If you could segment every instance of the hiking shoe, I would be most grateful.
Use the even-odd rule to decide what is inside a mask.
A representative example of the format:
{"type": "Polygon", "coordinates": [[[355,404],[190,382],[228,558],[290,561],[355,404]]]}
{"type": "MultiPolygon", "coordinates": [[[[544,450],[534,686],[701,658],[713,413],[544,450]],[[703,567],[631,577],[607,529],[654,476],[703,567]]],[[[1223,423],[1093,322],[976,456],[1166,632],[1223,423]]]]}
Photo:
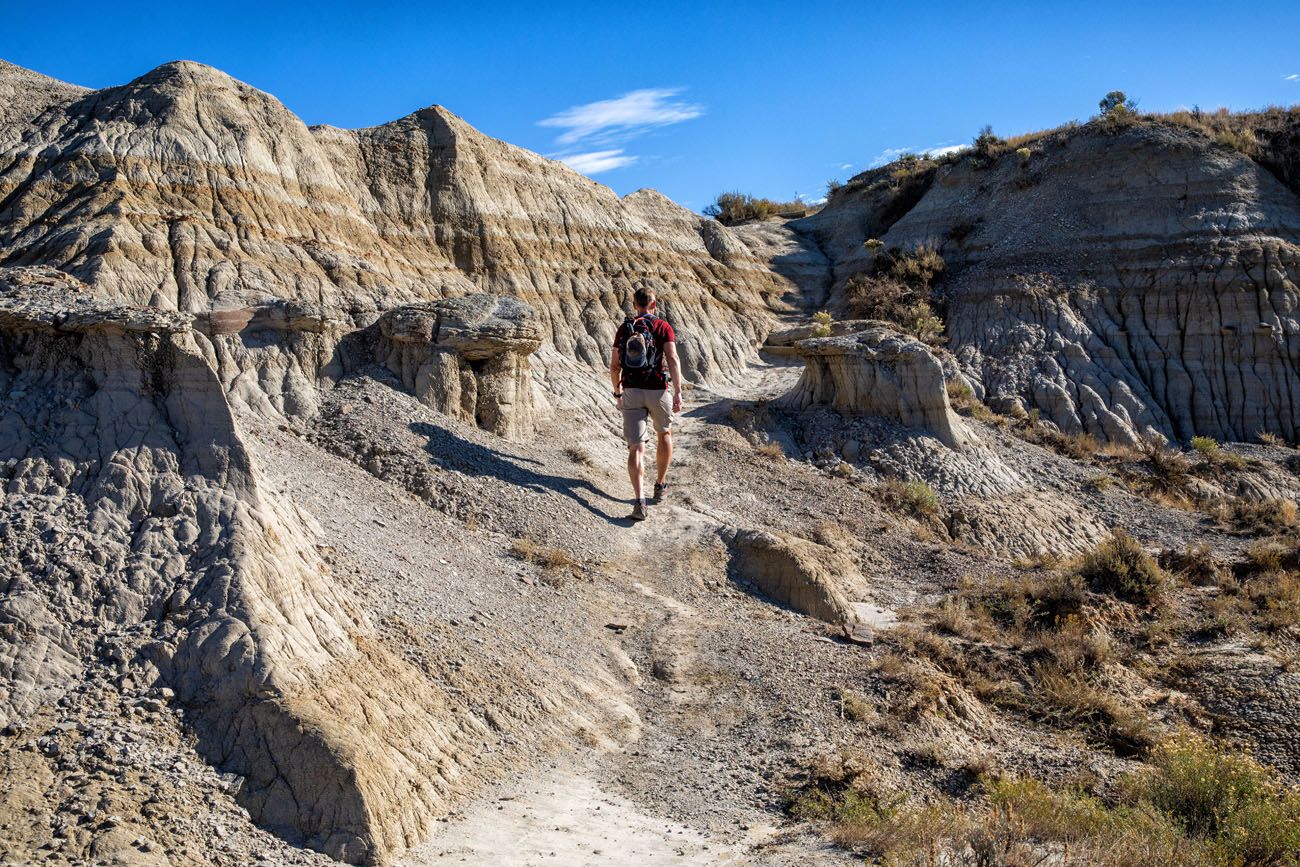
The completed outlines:
{"type": "Polygon", "coordinates": [[[666,482],[660,483],[656,482],[654,486],[653,498],[656,504],[664,499],[670,485],[666,482]]]}
{"type": "Polygon", "coordinates": [[[647,514],[644,503],[640,501],[636,502],[630,515],[627,516],[627,519],[633,521],[642,521],[647,518],[647,514]]]}

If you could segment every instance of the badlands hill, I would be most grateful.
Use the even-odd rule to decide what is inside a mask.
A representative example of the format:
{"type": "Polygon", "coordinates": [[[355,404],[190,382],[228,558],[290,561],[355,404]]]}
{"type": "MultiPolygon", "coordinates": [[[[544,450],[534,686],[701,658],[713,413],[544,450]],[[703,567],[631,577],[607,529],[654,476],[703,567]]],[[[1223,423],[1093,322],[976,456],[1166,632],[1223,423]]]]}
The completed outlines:
{"type": "MultiPolygon", "coordinates": [[[[904,162],[854,179],[813,217],[724,227],[647,190],[622,197],[560,164],[484,136],[439,106],[363,131],[306,126],[274,98],[201,64],[177,61],[118,87],[91,92],[0,62],[0,765],[0,860],[17,863],[429,863],[444,857],[522,864],[554,852],[561,863],[832,863],[912,845],[974,859],[990,833],[1019,855],[1116,862],[1159,839],[1184,863],[1217,863],[1218,829],[1181,824],[1177,807],[1155,805],[1142,839],[1002,821],[991,798],[1030,797],[1107,814],[1186,752],[1211,749],[1182,731],[1204,731],[1227,751],[1245,743],[1289,783],[1300,773],[1296,437],[1300,200],[1284,173],[1194,129],[1152,119],[1084,126],[943,161],[904,162]],[[678,333],[689,387],[672,495],[643,526],[626,525],[622,446],[603,368],[632,288],[654,287],[678,333]]],[[[1300,813],[1266,785],[1277,826],[1260,835],[1289,847],[1300,813]]]]}

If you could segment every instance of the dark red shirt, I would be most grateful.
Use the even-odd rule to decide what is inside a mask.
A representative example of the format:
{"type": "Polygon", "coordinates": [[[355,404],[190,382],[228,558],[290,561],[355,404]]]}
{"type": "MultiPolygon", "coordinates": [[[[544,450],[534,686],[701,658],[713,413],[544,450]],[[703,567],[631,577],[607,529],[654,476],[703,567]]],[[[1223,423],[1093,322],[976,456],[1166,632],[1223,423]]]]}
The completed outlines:
{"type": "MultiPolygon", "coordinates": [[[[656,390],[667,389],[668,377],[665,368],[665,349],[668,343],[675,342],[675,334],[671,325],[665,320],[646,313],[643,318],[649,319],[658,358],[657,367],[649,369],[636,369],[622,368],[622,387],[656,390]]],[[[629,322],[624,322],[617,331],[614,341],[614,351],[618,352],[624,340],[630,334],[631,328],[629,322]]]]}

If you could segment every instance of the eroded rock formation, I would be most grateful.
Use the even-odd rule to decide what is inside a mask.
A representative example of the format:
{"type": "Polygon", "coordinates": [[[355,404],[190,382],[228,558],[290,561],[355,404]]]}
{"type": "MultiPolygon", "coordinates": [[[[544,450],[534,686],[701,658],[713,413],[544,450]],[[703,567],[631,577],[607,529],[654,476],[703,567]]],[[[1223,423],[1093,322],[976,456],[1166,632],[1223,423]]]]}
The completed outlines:
{"type": "Polygon", "coordinates": [[[885,220],[886,201],[870,186],[835,197],[825,210],[794,225],[816,238],[833,262],[838,283],[868,263],[867,237],[906,251],[924,243],[937,244],[949,267],[945,289],[948,344],[982,397],[1037,410],[1068,432],[1083,432],[1127,443],[1150,431],[1184,441],[1194,434],[1243,441],[1264,430],[1294,440],[1300,433],[1297,300],[1300,272],[1300,200],[1270,172],[1238,152],[1187,129],[1142,123],[1114,134],[1088,129],[1063,131],[1032,143],[1027,160],[1008,153],[986,168],[967,158],[940,167],[916,200],[885,220]]]}
{"type": "Polygon", "coordinates": [[[961,450],[974,439],[949,405],[942,365],[926,345],[883,324],[865,321],[836,323],[839,334],[813,338],[811,327],[773,335],[765,348],[781,354],[795,353],[804,359],[805,370],[797,386],[778,401],[778,405],[796,411],[819,405],[829,406],[842,413],[874,415],[929,432],[949,448],[961,450]]]}
{"type": "Polygon", "coordinates": [[[385,313],[378,323],[382,339],[378,351],[380,357],[422,403],[447,414],[465,419],[502,436],[521,440],[532,433],[532,385],[528,356],[540,346],[542,333],[529,306],[517,300],[479,294],[431,303],[396,308],[385,313]]]}
{"type": "MultiPolygon", "coordinates": [[[[623,197],[555,162],[487,137],[438,106],[378,127],[352,131],[326,127],[309,128],[272,97],[201,64],[178,62],[165,65],[121,87],[86,92],[11,66],[0,68],[0,87],[30,93],[25,109],[0,126],[1,261],[10,264],[52,264],[90,284],[96,293],[129,303],[202,314],[221,308],[232,292],[308,304],[352,327],[365,327],[388,307],[483,291],[516,297],[532,305],[547,343],[537,357],[544,385],[574,365],[602,365],[635,286],[654,287],[678,330],[687,377],[697,381],[728,376],[749,360],[770,323],[767,298],[784,289],[731,231],[647,190],[623,197]]],[[[573,395],[567,384],[553,390],[563,400],[573,395]]]]}
{"type": "MultiPolygon", "coordinates": [[[[527,681],[505,669],[497,672],[501,687],[525,698],[519,707],[496,705],[492,727],[383,642],[323,561],[302,513],[262,482],[216,370],[216,352],[191,315],[97,299],[80,282],[50,268],[0,269],[0,484],[0,685],[0,727],[58,699],[91,660],[110,660],[140,675],[141,664],[174,693],[205,759],[242,779],[238,797],[253,819],[286,839],[352,863],[383,863],[422,838],[478,755],[518,713],[530,713],[527,681]]],[[[483,317],[466,312],[502,309],[480,297],[449,304],[448,340],[469,356],[490,342],[483,317]],[[472,340],[464,328],[471,321],[485,328],[472,340]]]]}
{"type": "MultiPolygon", "coordinates": [[[[239,797],[256,821],[291,841],[349,861],[381,863],[422,836],[489,744],[509,734],[515,711],[535,714],[532,682],[496,672],[506,699],[486,712],[450,695],[373,636],[373,627],[329,576],[305,517],[263,484],[241,434],[241,418],[300,423],[319,412],[321,390],[357,366],[379,361],[426,404],[510,438],[530,434],[534,406],[588,401],[607,390],[597,374],[635,286],[655,287],[677,329],[688,378],[723,379],[744,367],[771,321],[768,300],[783,287],[731,232],[648,191],[622,198],[560,164],[485,137],[437,106],[368,130],[309,129],[273,98],[198,63],[167,64],[123,86],[90,92],[6,64],[0,67],[0,264],[6,266],[0,316],[0,465],[3,469],[3,715],[8,721],[56,698],[72,675],[105,653],[173,688],[205,759],[242,779],[239,797]]],[[[547,688],[547,717],[586,701],[554,680],[547,688]]],[[[594,715],[574,710],[588,728],[594,715]]]]}
{"type": "Polygon", "coordinates": [[[859,628],[857,614],[846,592],[847,587],[862,582],[856,568],[848,558],[832,548],[809,540],[794,538],[756,529],[728,530],[724,535],[733,552],[733,571],[738,579],[752,584],[756,590],[774,601],[833,625],[845,628],[850,633],[859,628]]]}

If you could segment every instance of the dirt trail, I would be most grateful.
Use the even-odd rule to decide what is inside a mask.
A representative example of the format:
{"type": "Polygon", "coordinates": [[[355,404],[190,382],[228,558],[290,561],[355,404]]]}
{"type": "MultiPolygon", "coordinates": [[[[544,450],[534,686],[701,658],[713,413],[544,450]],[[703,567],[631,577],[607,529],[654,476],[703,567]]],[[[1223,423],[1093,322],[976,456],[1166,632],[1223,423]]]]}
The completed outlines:
{"type": "Polygon", "coordinates": [[[724,865],[744,863],[738,846],[718,842],[710,835],[648,814],[630,800],[607,790],[587,773],[571,769],[541,771],[505,782],[463,811],[447,819],[445,829],[402,861],[404,867],[424,867],[454,860],[461,863],[523,867],[535,865],[603,865],[614,864],[661,865],[724,865]]]}
{"type": "MultiPolygon", "coordinates": [[[[643,756],[639,739],[603,756],[575,752],[517,776],[474,799],[401,863],[409,867],[448,862],[485,865],[692,864],[702,865],[839,863],[844,857],[802,837],[780,838],[764,803],[730,804],[730,814],[743,813],[747,819],[710,820],[684,814],[680,799],[692,800],[691,783],[683,777],[666,800],[638,783],[643,756]]],[[[663,719],[691,735],[666,749],[697,751],[693,738],[712,739],[736,722],[714,708],[716,685],[700,675],[717,665],[708,647],[720,625],[715,613],[681,596],[681,587],[652,567],[670,550],[702,550],[721,528],[742,519],[733,503],[719,502],[711,495],[709,457],[703,445],[705,422],[733,400],[776,396],[791,385],[799,370],[786,367],[756,367],[750,386],[718,392],[692,390],[674,427],[676,448],[670,501],[652,506],[649,521],[612,528],[610,549],[616,556],[603,567],[612,581],[610,606],[626,612],[639,611],[649,677],[664,687],[661,700],[663,719]]],[[[629,487],[620,464],[601,459],[591,475],[594,486],[610,497],[624,497],[629,487]]],[[[716,757],[697,754],[674,759],[695,766],[719,766],[716,757]]],[[[647,482],[653,482],[654,445],[647,453],[647,482]]]]}

